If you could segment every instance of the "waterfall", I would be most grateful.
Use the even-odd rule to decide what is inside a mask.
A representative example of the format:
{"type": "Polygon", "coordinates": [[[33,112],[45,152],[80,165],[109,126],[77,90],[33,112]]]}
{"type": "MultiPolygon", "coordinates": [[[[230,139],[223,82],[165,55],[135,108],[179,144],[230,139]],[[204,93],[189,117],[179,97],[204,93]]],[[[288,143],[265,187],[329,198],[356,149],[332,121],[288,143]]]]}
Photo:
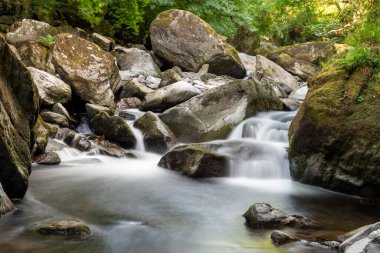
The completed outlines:
{"type": "Polygon", "coordinates": [[[285,179],[290,178],[289,169],[289,165],[287,156],[288,140],[288,131],[291,121],[297,112],[263,112],[252,118],[246,120],[240,124],[233,130],[228,139],[230,143],[234,143],[232,153],[230,147],[228,153],[234,157],[231,165],[231,177],[244,177],[266,179],[280,178],[285,179]]]}

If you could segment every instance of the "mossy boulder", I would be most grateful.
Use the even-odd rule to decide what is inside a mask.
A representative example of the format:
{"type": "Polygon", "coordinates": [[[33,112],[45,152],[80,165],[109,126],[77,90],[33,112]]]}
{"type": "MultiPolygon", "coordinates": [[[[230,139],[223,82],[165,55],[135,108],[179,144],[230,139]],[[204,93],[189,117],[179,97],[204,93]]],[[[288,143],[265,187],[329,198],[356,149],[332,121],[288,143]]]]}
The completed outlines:
{"type": "Polygon", "coordinates": [[[38,41],[29,41],[29,40],[22,43],[15,44],[17,49],[20,57],[24,64],[28,67],[33,67],[47,72],[54,75],[55,73],[55,68],[51,61],[52,59],[51,50],[43,45],[38,41]]]}
{"type": "Polygon", "coordinates": [[[305,183],[324,187],[332,190],[365,197],[380,198],[380,172],[379,168],[380,160],[380,115],[379,111],[380,105],[380,80],[375,78],[370,79],[369,68],[358,69],[350,73],[335,64],[330,64],[309,80],[309,91],[304,102],[301,106],[298,113],[292,123],[289,132],[290,146],[289,153],[291,174],[294,179],[305,183]]]}
{"type": "Polygon", "coordinates": [[[43,235],[53,235],[70,237],[79,238],[85,238],[91,235],[91,231],[89,227],[82,220],[74,218],[50,218],[33,225],[30,229],[31,230],[43,235]]]}
{"type": "Polygon", "coordinates": [[[224,38],[216,33],[207,23],[195,15],[190,12],[174,9],[161,12],[151,24],[150,29],[150,35],[154,53],[171,65],[177,66],[186,71],[196,72],[205,64],[209,64],[209,72],[221,75],[229,75],[238,78],[244,78],[246,71],[239,58],[237,51],[232,46],[225,42],[224,38]]]}
{"type": "Polygon", "coordinates": [[[143,134],[144,142],[145,147],[147,151],[158,153],[164,153],[171,149],[177,142],[177,138],[169,128],[169,127],[164,124],[157,115],[151,112],[147,112],[134,123],[134,126],[141,130],[143,134]]]}
{"type": "Polygon", "coordinates": [[[57,133],[58,129],[54,127],[47,123],[39,116],[33,128],[33,135],[35,140],[35,144],[34,153],[36,155],[44,153],[47,145],[48,143],[49,137],[54,138],[57,133]]]}
{"type": "Polygon", "coordinates": [[[118,69],[115,63],[115,59],[110,53],[105,51],[95,44],[89,41],[83,39],[77,36],[65,33],[57,34],[55,45],[53,51],[53,59],[52,61],[55,66],[57,72],[63,79],[67,83],[71,86],[73,90],[83,101],[107,107],[114,106],[114,95],[121,87],[121,80],[118,69]]]}
{"type": "Polygon", "coordinates": [[[95,134],[103,136],[107,139],[118,144],[124,148],[134,148],[136,144],[136,138],[132,132],[128,125],[121,117],[117,116],[109,116],[106,112],[102,111],[93,118],[90,122],[90,126],[92,130],[93,130],[95,134]]]}
{"type": "Polygon", "coordinates": [[[0,169],[0,181],[5,191],[10,198],[22,198],[27,190],[28,184],[28,178],[31,171],[31,152],[33,145],[33,138],[31,132],[37,117],[39,106],[39,99],[37,89],[28,70],[22,63],[18,57],[6,42],[4,37],[0,35],[0,57],[1,61],[0,68],[0,157],[1,164],[0,169]]]}
{"type": "Polygon", "coordinates": [[[227,156],[221,155],[209,150],[205,149],[198,145],[194,144],[190,144],[177,147],[172,150],[162,157],[158,165],[164,168],[180,172],[182,174],[191,177],[197,178],[220,177],[227,176],[229,172],[229,160],[227,156]]]}
{"type": "Polygon", "coordinates": [[[167,110],[160,115],[161,120],[168,126],[181,141],[192,142],[198,142],[225,138],[235,126],[245,119],[252,116],[258,111],[275,110],[283,110],[282,102],[278,99],[270,86],[265,84],[259,84],[253,81],[247,80],[236,80],[207,91],[185,102],[167,110]]]}
{"type": "Polygon", "coordinates": [[[287,71],[293,75],[297,76],[304,80],[306,80],[318,72],[318,70],[317,66],[309,62],[301,60],[298,60],[284,53],[279,55],[277,60],[276,63],[282,67],[287,71]]]}

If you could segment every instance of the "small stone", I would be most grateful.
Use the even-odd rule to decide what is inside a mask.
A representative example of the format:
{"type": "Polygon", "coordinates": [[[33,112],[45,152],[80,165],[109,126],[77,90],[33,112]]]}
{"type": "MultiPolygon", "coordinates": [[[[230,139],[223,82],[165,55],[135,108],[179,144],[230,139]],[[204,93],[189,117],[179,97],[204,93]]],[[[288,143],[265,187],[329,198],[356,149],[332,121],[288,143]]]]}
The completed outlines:
{"type": "Polygon", "coordinates": [[[69,123],[68,119],[64,116],[60,114],[48,111],[46,111],[41,113],[41,117],[45,122],[53,124],[56,124],[62,127],[69,127],[69,123]]]}
{"type": "Polygon", "coordinates": [[[146,86],[152,89],[157,89],[159,87],[161,80],[161,79],[156,77],[150,76],[149,75],[146,79],[146,86]]]}
{"type": "Polygon", "coordinates": [[[115,41],[112,39],[108,37],[101,35],[97,33],[93,33],[91,37],[92,41],[99,46],[104,50],[107,51],[111,51],[114,49],[115,45],[115,41]]]}
{"type": "Polygon", "coordinates": [[[52,219],[47,219],[36,224],[31,227],[31,230],[43,235],[56,235],[61,236],[81,238],[85,238],[91,235],[91,230],[82,220],[74,218],[50,218],[52,219]]]}
{"type": "Polygon", "coordinates": [[[278,246],[290,243],[298,240],[296,238],[285,233],[277,230],[273,232],[270,237],[274,245],[278,246]]]}
{"type": "Polygon", "coordinates": [[[56,152],[50,151],[52,152],[47,152],[36,157],[34,159],[36,163],[44,165],[57,165],[61,163],[61,160],[59,156],[56,152]]]}
{"type": "Polygon", "coordinates": [[[132,114],[125,111],[122,111],[118,113],[118,116],[126,120],[132,121],[136,119],[136,116],[132,114]]]}
{"type": "Polygon", "coordinates": [[[56,103],[58,104],[54,104],[52,108],[52,111],[61,115],[67,118],[68,119],[72,118],[70,116],[70,115],[66,109],[61,103],[56,103]]]}

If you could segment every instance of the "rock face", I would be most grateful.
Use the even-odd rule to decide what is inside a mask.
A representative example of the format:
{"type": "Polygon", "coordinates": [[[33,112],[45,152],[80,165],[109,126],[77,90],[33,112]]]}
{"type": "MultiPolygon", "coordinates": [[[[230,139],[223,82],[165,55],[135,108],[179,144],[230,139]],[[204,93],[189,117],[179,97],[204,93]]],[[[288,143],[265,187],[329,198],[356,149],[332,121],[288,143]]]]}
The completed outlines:
{"type": "Polygon", "coordinates": [[[317,66],[309,62],[301,60],[298,60],[284,53],[279,55],[277,60],[276,63],[282,67],[287,71],[292,74],[297,76],[304,80],[306,80],[310,77],[314,75],[318,70],[317,66]]]}
{"type": "Polygon", "coordinates": [[[230,45],[224,41],[222,37],[215,32],[208,24],[198,17],[191,13],[181,10],[173,9],[160,13],[152,23],[150,27],[150,32],[153,50],[157,55],[172,65],[177,66],[186,71],[196,72],[205,64],[209,64],[209,72],[221,75],[229,75],[238,78],[244,77],[246,72],[239,58],[237,51],[230,45]]]}
{"type": "Polygon", "coordinates": [[[0,170],[0,181],[3,186],[4,190],[10,198],[22,198],[27,190],[28,184],[28,177],[30,173],[31,165],[31,150],[33,141],[31,134],[31,130],[36,120],[39,104],[38,93],[28,70],[21,62],[6,43],[4,37],[0,35],[0,57],[1,61],[0,68],[0,159],[1,163],[0,170]]]}
{"type": "Polygon", "coordinates": [[[135,75],[151,76],[158,77],[160,74],[160,70],[151,55],[147,52],[143,50],[136,48],[119,48],[115,50],[116,54],[117,63],[121,71],[129,71],[135,75]]]}
{"type": "Polygon", "coordinates": [[[101,112],[93,118],[90,122],[90,126],[92,130],[93,130],[95,134],[105,136],[109,140],[114,142],[118,144],[124,148],[134,148],[136,144],[136,139],[131,130],[125,121],[121,117],[115,116],[110,116],[105,112],[101,112]]]}
{"type": "Polygon", "coordinates": [[[201,94],[201,91],[193,86],[187,82],[183,81],[180,81],[167,86],[166,86],[146,95],[145,99],[139,107],[140,110],[147,111],[149,110],[162,111],[181,103],[186,101],[195,96],[201,94]]]}
{"type": "Polygon", "coordinates": [[[380,171],[378,167],[380,163],[380,116],[379,112],[380,104],[380,82],[375,80],[369,81],[369,77],[365,71],[359,69],[348,75],[346,71],[334,65],[329,65],[309,80],[309,91],[295,118],[292,123],[289,133],[290,146],[289,153],[291,174],[294,179],[304,183],[320,186],[333,190],[365,197],[380,198],[380,171]]]}
{"type": "Polygon", "coordinates": [[[158,116],[151,112],[148,112],[145,114],[134,123],[134,126],[138,128],[143,132],[144,140],[144,144],[147,151],[149,151],[161,154],[169,150],[177,143],[177,139],[171,130],[162,122],[158,116]]]}
{"type": "Polygon", "coordinates": [[[6,39],[8,43],[13,44],[21,43],[27,41],[39,41],[41,37],[46,37],[48,34],[53,36],[57,34],[58,30],[46,23],[34,20],[28,19],[24,19],[21,21],[17,22],[12,25],[10,32],[6,34],[6,39]]]}
{"type": "Polygon", "coordinates": [[[192,142],[206,141],[226,137],[232,129],[236,125],[246,118],[251,116],[258,111],[267,110],[282,110],[283,107],[281,102],[275,95],[272,89],[267,85],[259,85],[253,81],[243,80],[236,80],[208,91],[170,109],[160,115],[161,120],[168,126],[181,141],[192,142]]]}
{"type": "Polygon", "coordinates": [[[268,58],[276,62],[279,56],[283,53],[289,55],[289,56],[298,60],[302,60],[307,62],[316,64],[321,60],[327,59],[333,56],[336,52],[336,51],[332,43],[328,42],[309,42],[287,46],[277,48],[270,53],[269,52],[268,58]]]}
{"type": "Polygon", "coordinates": [[[361,229],[351,237],[345,240],[339,247],[339,252],[342,253],[360,252],[361,253],[374,253],[380,251],[380,222],[367,226],[363,229],[361,229]]]}
{"type": "Polygon", "coordinates": [[[262,228],[285,227],[294,227],[310,229],[311,228],[316,228],[317,226],[315,222],[309,219],[296,215],[290,215],[278,209],[273,208],[272,206],[266,203],[256,203],[250,207],[243,215],[246,220],[248,226],[255,228],[262,228]]]}
{"type": "Polygon", "coordinates": [[[3,215],[12,211],[16,208],[15,207],[8,197],[5,193],[3,189],[1,183],[0,185],[0,218],[3,215]]]}
{"type": "Polygon", "coordinates": [[[158,165],[165,168],[177,171],[184,175],[197,178],[218,177],[222,177],[228,175],[229,171],[229,161],[228,157],[221,155],[205,149],[199,146],[192,144],[177,147],[172,150],[162,157],[158,165]]]}
{"type": "Polygon", "coordinates": [[[64,33],[57,36],[55,45],[53,51],[53,60],[57,73],[71,86],[74,91],[83,101],[104,106],[114,106],[114,94],[121,88],[121,79],[113,56],[109,53],[104,51],[100,47],[93,43],[73,35],[64,33]]]}
{"type": "Polygon", "coordinates": [[[39,96],[42,103],[46,105],[52,105],[58,103],[65,103],[70,100],[72,95],[70,86],[58,78],[44,71],[31,67],[28,68],[33,78],[34,82],[37,87],[39,96]]]}
{"type": "Polygon", "coordinates": [[[70,237],[80,237],[78,238],[88,237],[91,233],[90,229],[82,220],[73,218],[52,218],[40,222],[32,226],[31,230],[43,235],[54,235],[70,237]]]}

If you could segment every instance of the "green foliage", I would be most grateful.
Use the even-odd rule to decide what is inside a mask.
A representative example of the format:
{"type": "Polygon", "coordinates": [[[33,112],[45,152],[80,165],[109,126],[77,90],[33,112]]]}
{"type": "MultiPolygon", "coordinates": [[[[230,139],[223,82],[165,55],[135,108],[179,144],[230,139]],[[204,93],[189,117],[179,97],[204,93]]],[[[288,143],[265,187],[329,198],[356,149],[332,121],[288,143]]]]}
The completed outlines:
{"type": "Polygon", "coordinates": [[[45,37],[41,36],[39,40],[40,43],[44,46],[48,48],[52,47],[55,43],[55,36],[53,36],[49,34],[45,37]]]}
{"type": "Polygon", "coordinates": [[[345,58],[339,60],[339,61],[342,65],[344,67],[350,70],[355,69],[359,67],[370,66],[376,68],[379,66],[380,61],[380,57],[372,52],[371,53],[371,48],[365,47],[360,47],[351,50],[346,54],[345,58]]]}

